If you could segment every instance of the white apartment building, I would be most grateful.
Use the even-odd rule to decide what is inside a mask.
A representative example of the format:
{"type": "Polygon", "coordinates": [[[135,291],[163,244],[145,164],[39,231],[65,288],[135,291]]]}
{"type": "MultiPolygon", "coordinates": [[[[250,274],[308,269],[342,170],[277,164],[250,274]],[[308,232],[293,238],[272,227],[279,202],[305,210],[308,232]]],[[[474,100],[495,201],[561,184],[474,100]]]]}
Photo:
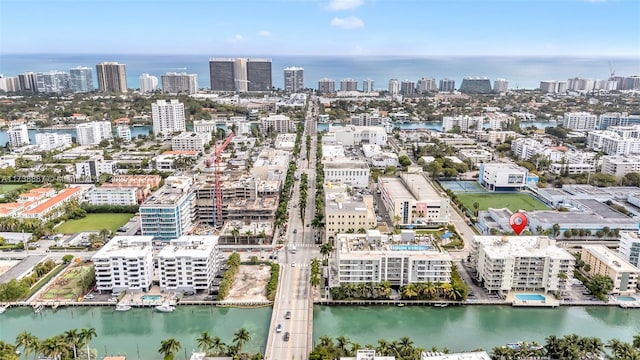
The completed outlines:
{"type": "Polygon", "coordinates": [[[205,146],[211,143],[212,137],[211,132],[184,132],[180,134],[171,138],[171,145],[173,151],[188,151],[190,150],[197,151],[200,153],[204,153],[205,146]]]}
{"type": "Polygon", "coordinates": [[[368,113],[361,113],[363,114],[352,115],[350,121],[352,125],[359,126],[380,126],[382,119],[378,113],[366,114],[368,113]]]}
{"type": "Polygon", "coordinates": [[[169,136],[177,132],[184,132],[186,129],[184,104],[180,103],[177,99],[173,99],[168,103],[164,100],[158,100],[152,106],[153,133],[156,135],[169,136]]]}
{"type": "Polygon", "coordinates": [[[164,93],[175,94],[196,94],[198,90],[198,82],[196,74],[188,74],[184,72],[180,73],[172,72],[168,72],[161,76],[161,80],[162,90],[164,93]]]}
{"type": "MultiPolygon", "coordinates": [[[[587,138],[587,148],[593,149],[595,151],[601,151],[609,155],[621,155],[640,154],[640,140],[637,133],[620,129],[619,131],[615,131],[611,130],[619,127],[610,127],[609,130],[601,130],[589,132],[587,138]]],[[[632,128],[638,130],[635,126],[632,128]]]]}
{"type": "Polygon", "coordinates": [[[288,116],[282,115],[271,114],[267,117],[262,117],[260,120],[260,129],[263,134],[278,133],[284,133],[295,132],[295,128],[293,123],[288,116]]]}
{"type": "Polygon", "coordinates": [[[289,162],[291,159],[291,152],[287,151],[272,149],[264,149],[257,157],[251,169],[251,174],[263,180],[275,180],[284,181],[288,170],[289,162]]]}
{"type": "Polygon", "coordinates": [[[117,161],[113,160],[105,160],[100,156],[95,156],[87,160],[75,163],[75,177],[78,179],[92,179],[89,181],[94,181],[103,174],[115,174],[117,169],[117,161]]]}
{"type": "Polygon", "coordinates": [[[416,85],[418,94],[419,93],[428,92],[433,92],[437,91],[438,84],[434,78],[425,78],[423,77],[418,80],[416,85]]]}
{"type": "Polygon", "coordinates": [[[158,79],[156,76],[152,76],[147,73],[143,73],[139,78],[139,82],[140,92],[144,94],[145,93],[150,93],[156,91],[158,88],[158,79]]]}
{"type": "Polygon", "coordinates": [[[442,132],[449,132],[455,128],[459,128],[461,132],[466,133],[475,131],[483,128],[483,123],[484,117],[480,116],[468,116],[455,116],[454,117],[448,116],[443,117],[443,127],[442,132]]]}
{"type": "Polygon", "coordinates": [[[492,161],[493,157],[492,153],[486,150],[480,149],[463,149],[459,151],[459,156],[461,160],[465,160],[470,159],[471,163],[477,166],[478,164],[492,161]]]}
{"type": "Polygon", "coordinates": [[[346,184],[352,187],[361,188],[369,188],[369,183],[370,171],[369,167],[365,161],[357,160],[352,160],[345,157],[343,158],[331,158],[323,159],[323,165],[324,181],[331,183],[339,183],[346,184]]]}
{"type": "Polygon", "coordinates": [[[410,170],[413,172],[401,173],[399,177],[386,177],[380,176],[378,179],[378,188],[382,202],[388,213],[390,219],[401,226],[409,225],[428,226],[439,226],[449,223],[449,198],[441,196],[439,192],[434,188],[421,171],[410,170]]]}
{"type": "Polygon", "coordinates": [[[508,138],[515,139],[517,135],[514,131],[487,131],[479,129],[475,131],[474,135],[477,140],[482,141],[488,142],[492,144],[497,144],[505,142],[508,138]]]}
{"type": "Polygon", "coordinates": [[[527,160],[533,156],[542,152],[546,147],[536,140],[532,138],[519,138],[511,141],[511,150],[512,154],[518,158],[523,160],[527,160]]]}
{"type": "Polygon", "coordinates": [[[636,267],[640,267],[640,239],[638,231],[620,231],[619,236],[619,244],[618,253],[624,260],[628,262],[632,265],[636,267]]]}
{"type": "Polygon", "coordinates": [[[527,181],[528,175],[527,169],[511,163],[484,163],[479,165],[479,172],[478,181],[482,186],[491,191],[496,191],[504,189],[519,189],[524,187],[527,181]]]}
{"type": "Polygon", "coordinates": [[[336,242],[336,255],[335,260],[338,270],[337,280],[332,278],[329,285],[334,286],[346,283],[377,283],[387,280],[393,286],[402,286],[412,283],[451,283],[451,257],[448,253],[439,252],[434,246],[410,244],[391,245],[382,240],[378,231],[370,231],[368,235],[360,234],[338,234],[336,242]]]}
{"type": "Polygon", "coordinates": [[[596,115],[586,112],[574,112],[570,113],[565,113],[563,120],[563,127],[567,129],[576,130],[592,130],[597,129],[598,125],[598,119],[596,115]]]}
{"type": "Polygon", "coordinates": [[[152,287],[153,269],[153,257],[152,236],[115,236],[100,249],[92,258],[95,267],[96,285],[97,290],[101,293],[106,291],[110,291],[114,293],[127,292],[138,292],[147,291],[152,287]]]}
{"type": "Polygon", "coordinates": [[[9,144],[12,148],[17,148],[31,144],[30,142],[27,125],[25,124],[20,124],[11,126],[7,133],[8,140],[9,144]]]}
{"type": "Polygon", "coordinates": [[[617,180],[621,180],[626,174],[640,172],[640,156],[602,156],[602,164],[601,173],[614,176],[617,180]]]}
{"type": "Polygon", "coordinates": [[[95,187],[87,192],[84,199],[91,205],[98,206],[104,205],[127,206],[138,205],[137,194],[137,187],[95,187]]]}
{"type": "Polygon", "coordinates": [[[613,282],[613,288],[610,293],[620,295],[632,295],[636,293],[637,289],[637,281],[640,270],[619,256],[612,250],[603,245],[583,245],[581,253],[581,260],[590,266],[588,273],[590,276],[601,275],[611,278],[613,282]]]}
{"type": "Polygon", "coordinates": [[[337,234],[351,232],[355,233],[362,229],[367,230],[374,228],[377,224],[376,215],[374,209],[372,196],[368,195],[356,197],[349,197],[346,192],[346,186],[338,187],[331,185],[326,187],[324,216],[325,222],[325,240],[333,240],[337,234]]]}
{"type": "Polygon", "coordinates": [[[99,144],[102,140],[109,139],[113,137],[111,125],[110,121],[99,121],[95,122],[91,122],[76,125],[76,140],[79,145],[84,146],[94,146],[99,144]]]}
{"type": "Polygon", "coordinates": [[[214,120],[194,120],[193,129],[194,132],[199,133],[206,132],[211,133],[217,131],[216,128],[216,121],[214,120]]]}
{"type": "Polygon", "coordinates": [[[488,123],[487,129],[498,131],[502,130],[504,124],[515,121],[513,117],[503,113],[492,112],[487,114],[486,116],[488,123]]]}
{"type": "Polygon", "coordinates": [[[560,276],[561,272],[572,278],[575,259],[570,253],[556,245],[556,241],[545,236],[474,236],[470,246],[470,254],[471,266],[477,270],[477,279],[483,287],[492,293],[506,294],[511,291],[541,291],[546,293],[552,291],[561,291],[564,285],[560,276]]]}
{"type": "Polygon", "coordinates": [[[396,96],[399,94],[400,88],[400,84],[398,80],[396,79],[390,79],[388,83],[388,91],[391,96],[396,96]]]}
{"type": "Polygon", "coordinates": [[[131,142],[132,137],[131,132],[130,126],[125,124],[121,124],[117,126],[116,131],[118,138],[122,139],[125,142],[131,142]]]}
{"type": "Polygon", "coordinates": [[[157,256],[158,271],[160,282],[160,288],[162,292],[187,292],[208,291],[212,284],[214,278],[220,267],[220,253],[218,247],[218,236],[190,236],[184,235],[175,240],[170,240],[168,244],[160,250],[157,256]]]}
{"type": "Polygon", "coordinates": [[[284,150],[291,151],[293,150],[295,146],[296,134],[292,133],[285,133],[281,134],[278,134],[274,142],[274,145],[276,149],[280,150],[284,150]]]}
{"type": "Polygon", "coordinates": [[[339,144],[345,146],[356,146],[364,144],[375,144],[383,146],[386,146],[387,142],[387,134],[383,127],[375,126],[356,126],[352,125],[346,126],[335,126],[329,125],[328,132],[322,137],[323,144],[339,144]]]}
{"type": "Polygon", "coordinates": [[[504,93],[508,91],[509,81],[505,79],[495,79],[493,85],[493,91],[496,93],[504,93]]]}
{"type": "Polygon", "coordinates": [[[612,126],[629,126],[629,114],[625,112],[621,113],[617,112],[618,113],[607,113],[599,115],[599,130],[605,130],[612,126]]]}
{"type": "Polygon", "coordinates": [[[366,79],[362,81],[363,87],[363,92],[366,93],[370,93],[374,91],[374,81],[371,79],[366,79]]]}

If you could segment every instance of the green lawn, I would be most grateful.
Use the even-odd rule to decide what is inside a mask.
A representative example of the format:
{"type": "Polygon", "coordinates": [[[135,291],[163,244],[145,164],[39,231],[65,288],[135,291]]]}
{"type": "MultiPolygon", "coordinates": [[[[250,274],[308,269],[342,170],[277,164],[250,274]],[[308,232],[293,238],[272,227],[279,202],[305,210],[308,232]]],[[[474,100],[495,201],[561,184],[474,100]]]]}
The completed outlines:
{"type": "Polygon", "coordinates": [[[519,210],[526,210],[530,211],[535,210],[548,210],[548,207],[528,194],[500,194],[485,193],[481,194],[461,194],[457,195],[458,199],[471,211],[474,212],[473,203],[478,202],[480,206],[478,210],[485,210],[489,208],[507,208],[513,212],[517,212],[519,210]]]}
{"type": "Polygon", "coordinates": [[[0,194],[5,194],[11,191],[19,188],[23,186],[20,184],[0,184],[0,194]]]}
{"type": "Polygon", "coordinates": [[[65,234],[69,234],[86,231],[99,231],[103,229],[107,229],[116,232],[118,228],[127,223],[129,219],[135,215],[133,214],[125,213],[123,214],[119,213],[113,214],[110,213],[106,214],[89,214],[85,217],[81,219],[76,219],[67,221],[55,229],[56,232],[65,234]]]}

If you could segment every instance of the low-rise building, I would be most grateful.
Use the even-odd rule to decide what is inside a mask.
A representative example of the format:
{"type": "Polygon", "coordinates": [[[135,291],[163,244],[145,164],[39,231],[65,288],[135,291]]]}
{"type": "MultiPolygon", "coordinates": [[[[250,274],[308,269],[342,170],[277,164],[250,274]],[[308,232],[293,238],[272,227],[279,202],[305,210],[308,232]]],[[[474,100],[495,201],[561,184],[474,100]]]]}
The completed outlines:
{"type": "Polygon", "coordinates": [[[479,171],[478,182],[489,191],[498,191],[505,190],[522,189],[528,181],[529,175],[527,169],[510,163],[484,163],[479,165],[479,171]]]}
{"type": "Polygon", "coordinates": [[[267,117],[262,117],[260,120],[260,129],[263,134],[284,133],[295,132],[295,128],[293,123],[288,116],[282,115],[271,114],[267,117]]]}
{"type": "Polygon", "coordinates": [[[621,257],[632,265],[636,267],[640,267],[640,239],[638,231],[622,231],[618,234],[620,235],[618,252],[621,257]]]}
{"type": "Polygon", "coordinates": [[[188,177],[183,177],[174,176],[166,178],[164,186],[154,193],[140,206],[141,226],[142,235],[151,236],[156,240],[168,241],[179,237],[186,234],[191,231],[194,225],[195,217],[195,194],[191,187],[192,183],[192,179],[188,177]]]}
{"type": "Polygon", "coordinates": [[[153,255],[152,236],[115,236],[100,249],[92,258],[95,267],[96,281],[96,287],[99,292],[110,291],[114,293],[127,292],[138,292],[147,291],[152,287],[153,269],[153,255]]]}
{"type": "Polygon", "coordinates": [[[459,151],[459,155],[460,159],[465,160],[469,160],[473,164],[477,166],[478,164],[492,161],[493,156],[491,152],[481,149],[463,149],[459,151]]]}
{"type": "Polygon", "coordinates": [[[383,146],[386,146],[387,142],[387,133],[383,127],[375,126],[356,126],[352,125],[344,126],[337,126],[329,125],[328,132],[323,136],[322,141],[323,144],[339,144],[345,146],[354,146],[364,144],[375,144],[383,146]]]}
{"type": "Polygon", "coordinates": [[[625,295],[635,294],[637,290],[637,281],[640,270],[619,256],[613,251],[602,245],[586,245],[582,247],[581,255],[581,259],[584,263],[589,265],[589,271],[586,272],[591,276],[600,275],[609,277],[613,282],[613,288],[610,294],[625,295]]]}
{"type": "Polygon", "coordinates": [[[332,183],[341,183],[346,184],[352,187],[363,188],[367,188],[369,184],[370,171],[369,167],[365,161],[349,159],[349,158],[344,157],[342,158],[322,158],[323,165],[324,181],[332,183]]]}
{"type": "Polygon", "coordinates": [[[137,188],[133,187],[95,187],[87,192],[84,199],[91,205],[98,206],[104,205],[125,206],[130,206],[138,204],[137,188]]]}
{"type": "Polygon", "coordinates": [[[212,140],[212,136],[210,132],[183,132],[178,135],[171,138],[171,145],[173,151],[196,151],[200,153],[204,153],[204,149],[206,145],[210,144],[212,140]]]}
{"type": "Polygon", "coordinates": [[[113,160],[104,160],[102,156],[94,156],[88,160],[75,163],[75,175],[76,179],[86,180],[90,182],[96,181],[102,174],[114,174],[118,168],[117,161],[113,160]]]}
{"type": "Polygon", "coordinates": [[[466,133],[470,132],[474,132],[479,129],[482,129],[483,125],[484,117],[480,116],[468,116],[455,116],[454,117],[448,116],[443,117],[443,126],[442,131],[445,133],[456,129],[461,132],[466,133]]]}
{"type": "Polygon", "coordinates": [[[185,292],[208,291],[212,284],[214,278],[219,269],[220,265],[218,242],[218,236],[184,236],[170,241],[157,255],[158,272],[160,283],[161,292],[167,292],[171,291],[180,292],[185,292]]]}
{"type": "Polygon", "coordinates": [[[353,197],[349,197],[346,192],[346,187],[335,189],[332,184],[325,189],[325,207],[324,211],[325,227],[325,238],[331,242],[338,233],[352,233],[364,231],[374,228],[377,224],[376,215],[374,209],[372,196],[368,195],[353,197]]]}
{"type": "Polygon", "coordinates": [[[275,148],[279,150],[292,151],[294,148],[296,138],[296,134],[292,133],[287,133],[283,134],[278,134],[274,142],[275,148]]]}
{"type": "Polygon", "coordinates": [[[505,294],[511,291],[529,291],[552,292],[562,290],[566,279],[572,277],[575,259],[570,253],[556,245],[556,241],[545,236],[475,236],[471,242],[469,255],[471,265],[476,271],[476,280],[487,290],[492,293],[505,294]]]}
{"type": "Polygon", "coordinates": [[[621,180],[627,174],[640,172],[640,156],[632,156],[629,155],[625,156],[602,156],[602,164],[601,173],[613,176],[618,180],[621,180]]]}
{"type": "Polygon", "coordinates": [[[64,149],[72,145],[72,138],[71,134],[49,133],[36,133],[35,137],[36,143],[42,151],[48,151],[60,149],[64,149]]]}
{"type": "Polygon", "coordinates": [[[251,174],[263,180],[276,180],[283,181],[285,180],[291,158],[291,152],[281,150],[267,149],[261,152],[257,157],[251,169],[251,174]]]}

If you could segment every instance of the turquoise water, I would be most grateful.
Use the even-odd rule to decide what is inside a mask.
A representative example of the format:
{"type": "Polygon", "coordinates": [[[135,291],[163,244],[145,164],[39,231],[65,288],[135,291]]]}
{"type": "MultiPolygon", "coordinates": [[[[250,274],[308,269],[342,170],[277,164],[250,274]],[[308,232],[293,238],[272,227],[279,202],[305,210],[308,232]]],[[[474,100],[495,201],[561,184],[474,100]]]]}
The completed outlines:
{"type": "Polygon", "coordinates": [[[156,301],[162,300],[162,296],[160,295],[143,295],[141,298],[141,300],[156,301]]]}
{"type": "Polygon", "coordinates": [[[637,299],[633,297],[629,296],[620,296],[616,298],[619,301],[627,301],[625,302],[637,301],[637,299]]]}
{"type": "Polygon", "coordinates": [[[434,248],[432,246],[424,245],[420,245],[408,244],[406,245],[391,245],[390,248],[391,250],[400,251],[426,251],[434,248]]]}
{"type": "Polygon", "coordinates": [[[535,301],[544,301],[545,299],[546,298],[542,295],[536,294],[516,294],[515,297],[519,300],[528,301],[526,300],[535,301]]]}

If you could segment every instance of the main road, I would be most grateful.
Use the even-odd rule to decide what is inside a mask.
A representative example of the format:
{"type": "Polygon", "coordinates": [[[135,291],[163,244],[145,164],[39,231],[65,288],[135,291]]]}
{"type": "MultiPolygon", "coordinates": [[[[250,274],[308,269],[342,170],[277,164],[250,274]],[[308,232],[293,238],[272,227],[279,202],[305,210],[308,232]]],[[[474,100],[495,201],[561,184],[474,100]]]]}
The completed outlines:
{"type": "Polygon", "coordinates": [[[316,180],[315,165],[315,150],[317,146],[316,126],[313,114],[315,106],[310,99],[300,151],[300,159],[296,159],[298,166],[298,174],[308,173],[307,206],[301,219],[299,204],[300,193],[299,182],[295,182],[289,205],[289,217],[285,245],[277,256],[281,266],[279,283],[274,305],[265,354],[265,360],[307,360],[311,350],[312,316],[313,296],[310,283],[310,263],[313,258],[320,258],[319,248],[315,243],[313,229],[310,224],[315,214],[315,184],[316,180]],[[311,135],[311,147],[308,159],[306,155],[306,135],[311,135]],[[275,332],[279,324],[282,328],[282,332],[275,332]],[[285,318],[286,313],[290,313],[290,319],[285,318]],[[287,340],[285,334],[289,335],[287,340]]]}

